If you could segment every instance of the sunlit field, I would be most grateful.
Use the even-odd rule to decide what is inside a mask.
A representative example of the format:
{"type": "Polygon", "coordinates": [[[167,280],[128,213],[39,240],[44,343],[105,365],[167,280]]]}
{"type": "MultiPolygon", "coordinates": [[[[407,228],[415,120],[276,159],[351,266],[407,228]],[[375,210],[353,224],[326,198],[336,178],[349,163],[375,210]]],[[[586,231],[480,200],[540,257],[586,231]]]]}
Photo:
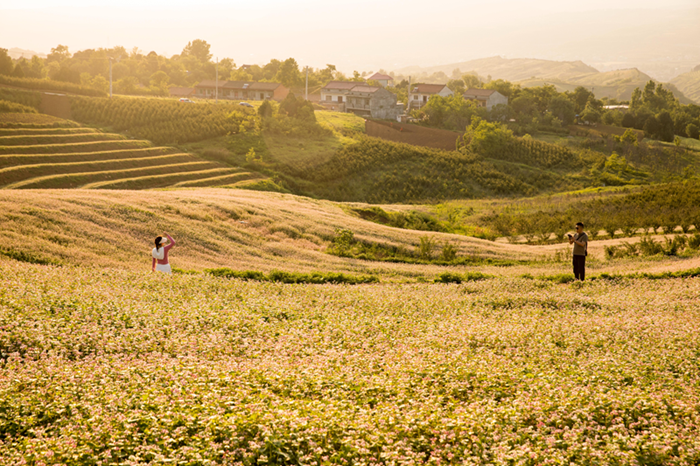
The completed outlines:
{"type": "Polygon", "coordinates": [[[287,285],[228,280],[199,275],[164,276],[123,270],[32,265],[0,260],[0,464],[504,464],[696,464],[700,459],[699,342],[698,338],[700,279],[597,281],[573,286],[521,279],[495,278],[465,284],[287,285]]]}

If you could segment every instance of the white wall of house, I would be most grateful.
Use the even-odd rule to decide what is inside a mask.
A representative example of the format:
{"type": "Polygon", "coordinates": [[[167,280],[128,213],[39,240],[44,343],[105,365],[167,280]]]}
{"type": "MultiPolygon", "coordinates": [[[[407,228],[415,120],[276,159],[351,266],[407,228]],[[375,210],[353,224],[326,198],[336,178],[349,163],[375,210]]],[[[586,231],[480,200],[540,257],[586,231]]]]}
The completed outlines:
{"type": "Polygon", "coordinates": [[[325,90],[321,89],[321,102],[347,102],[347,98],[348,90],[325,90]]]}
{"type": "Polygon", "coordinates": [[[503,105],[507,105],[508,101],[508,97],[504,96],[497,91],[490,95],[487,101],[486,106],[487,110],[491,110],[494,106],[502,104],[503,105]]]}

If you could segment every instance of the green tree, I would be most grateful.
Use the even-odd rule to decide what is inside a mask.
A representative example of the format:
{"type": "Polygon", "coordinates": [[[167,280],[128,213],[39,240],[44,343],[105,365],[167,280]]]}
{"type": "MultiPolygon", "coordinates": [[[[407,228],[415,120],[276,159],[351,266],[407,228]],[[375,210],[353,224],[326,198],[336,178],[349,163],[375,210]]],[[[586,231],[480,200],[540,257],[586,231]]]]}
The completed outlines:
{"type": "Polygon", "coordinates": [[[273,108],[269,101],[265,100],[258,109],[258,115],[262,118],[268,118],[273,116],[273,108]]]}
{"type": "Polygon", "coordinates": [[[501,94],[509,98],[514,97],[520,86],[516,84],[516,85],[508,81],[502,79],[498,79],[489,82],[483,85],[483,89],[492,89],[497,91],[501,94]]]}
{"type": "Polygon", "coordinates": [[[674,123],[672,117],[668,111],[663,111],[656,116],[659,125],[658,132],[658,138],[664,141],[669,142],[673,141],[674,137],[674,123]]]}
{"type": "MultiPolygon", "coordinates": [[[[483,87],[483,84],[481,80],[477,75],[473,74],[466,74],[462,76],[462,80],[464,83],[466,89],[479,89],[483,87]]],[[[502,91],[501,94],[506,95],[502,91]]],[[[501,87],[505,87],[505,85],[501,87]]]]}
{"type": "Polygon", "coordinates": [[[46,58],[47,63],[55,61],[60,63],[70,58],[71,56],[68,47],[69,46],[61,45],[60,44],[56,47],[51,49],[51,53],[46,58]]]}
{"type": "Polygon", "coordinates": [[[5,75],[9,75],[13,73],[14,67],[12,59],[8,53],[8,49],[0,48],[0,74],[5,75]]]}
{"type": "Polygon", "coordinates": [[[151,75],[149,81],[150,85],[154,87],[162,89],[166,89],[170,79],[168,75],[163,71],[157,71],[151,75]]]}
{"type": "Polygon", "coordinates": [[[452,79],[447,82],[447,87],[454,92],[455,95],[463,95],[466,90],[464,81],[460,79],[452,79]]]}
{"type": "Polygon", "coordinates": [[[578,86],[573,92],[569,93],[567,92],[568,97],[574,105],[576,114],[581,114],[585,108],[589,100],[595,97],[592,91],[590,91],[582,86],[578,86]]]}
{"type": "Polygon", "coordinates": [[[200,63],[208,63],[211,59],[212,55],[210,52],[210,44],[203,40],[195,39],[187,44],[180,55],[185,56],[192,56],[196,58],[200,63]]]}
{"type": "Polygon", "coordinates": [[[565,125],[569,125],[573,123],[575,116],[575,106],[569,99],[562,95],[558,95],[550,100],[549,107],[549,111],[557,118],[562,121],[565,125]]]}
{"type": "Polygon", "coordinates": [[[505,125],[495,122],[489,122],[478,117],[473,117],[471,124],[467,128],[464,135],[464,141],[471,152],[488,157],[503,151],[514,139],[512,131],[508,129],[505,125]]]}
{"type": "Polygon", "coordinates": [[[282,62],[274,78],[278,82],[289,88],[302,85],[302,79],[297,62],[294,58],[289,58],[283,62],[282,62]]]}
{"type": "Polygon", "coordinates": [[[13,76],[19,78],[24,78],[25,76],[24,70],[23,69],[19,63],[17,63],[14,68],[12,75],[13,76]]]}
{"type": "Polygon", "coordinates": [[[580,115],[581,119],[592,123],[596,123],[600,122],[601,118],[601,114],[599,110],[589,101],[583,111],[580,115]]]}
{"type": "Polygon", "coordinates": [[[693,123],[691,123],[687,125],[686,129],[686,133],[687,137],[694,139],[696,139],[700,138],[700,128],[697,124],[693,123]]]}

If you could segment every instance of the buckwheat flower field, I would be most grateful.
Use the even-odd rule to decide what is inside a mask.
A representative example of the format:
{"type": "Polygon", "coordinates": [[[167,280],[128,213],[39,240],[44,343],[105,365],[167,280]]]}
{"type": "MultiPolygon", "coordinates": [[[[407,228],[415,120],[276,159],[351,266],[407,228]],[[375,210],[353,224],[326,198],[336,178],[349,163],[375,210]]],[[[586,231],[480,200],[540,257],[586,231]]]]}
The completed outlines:
{"type": "Polygon", "coordinates": [[[288,285],[223,279],[200,275],[178,275],[171,277],[140,272],[32,265],[0,260],[0,465],[130,465],[153,464],[212,465],[330,464],[369,465],[453,464],[534,465],[684,465],[700,463],[700,308],[699,278],[660,280],[629,279],[565,285],[515,278],[495,278],[463,284],[288,285]]]}

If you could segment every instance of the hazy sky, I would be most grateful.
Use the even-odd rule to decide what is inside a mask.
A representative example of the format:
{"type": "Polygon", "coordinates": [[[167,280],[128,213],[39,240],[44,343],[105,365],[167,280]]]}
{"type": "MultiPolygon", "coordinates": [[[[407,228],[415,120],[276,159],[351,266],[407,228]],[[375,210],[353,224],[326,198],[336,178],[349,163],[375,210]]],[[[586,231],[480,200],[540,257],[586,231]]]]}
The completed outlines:
{"type": "Polygon", "coordinates": [[[591,0],[585,1],[549,0],[429,1],[401,0],[355,0],[339,2],[314,0],[255,0],[243,1],[201,0],[197,2],[177,0],[110,0],[96,2],[92,0],[0,0],[0,48],[17,47],[47,53],[58,44],[68,45],[71,51],[117,45],[170,55],[179,53],[189,40],[202,39],[210,43],[214,56],[233,58],[237,65],[294,57],[302,65],[317,67],[332,63],[345,71],[391,70],[410,65],[431,66],[496,55],[564,60],[582,59],[588,63],[634,64],[645,60],[700,64],[700,0],[591,0]]]}

